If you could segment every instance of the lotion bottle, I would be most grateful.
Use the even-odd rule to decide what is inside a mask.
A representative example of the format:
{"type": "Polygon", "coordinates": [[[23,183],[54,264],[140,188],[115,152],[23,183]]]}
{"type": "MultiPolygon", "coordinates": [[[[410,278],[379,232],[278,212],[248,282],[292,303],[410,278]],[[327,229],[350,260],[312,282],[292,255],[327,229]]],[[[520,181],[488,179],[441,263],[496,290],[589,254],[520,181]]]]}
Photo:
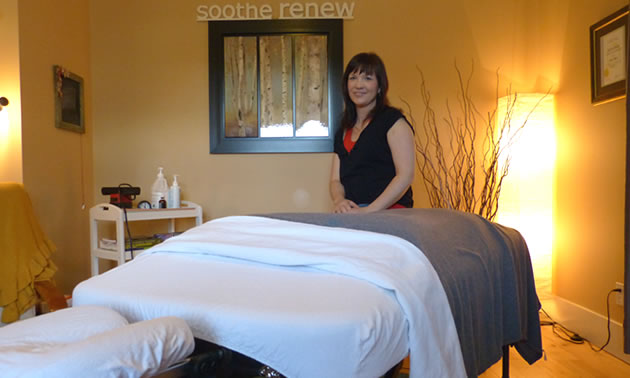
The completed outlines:
{"type": "Polygon", "coordinates": [[[178,175],[174,175],[174,179],[172,184],[169,190],[168,196],[168,200],[167,202],[168,208],[179,208],[180,206],[180,188],[177,179],[178,175]]]}
{"type": "Polygon", "coordinates": [[[163,167],[158,167],[159,171],[156,179],[152,186],[151,208],[160,208],[160,200],[165,199],[168,195],[168,191],[169,191],[167,182],[163,174],[163,167]]]}

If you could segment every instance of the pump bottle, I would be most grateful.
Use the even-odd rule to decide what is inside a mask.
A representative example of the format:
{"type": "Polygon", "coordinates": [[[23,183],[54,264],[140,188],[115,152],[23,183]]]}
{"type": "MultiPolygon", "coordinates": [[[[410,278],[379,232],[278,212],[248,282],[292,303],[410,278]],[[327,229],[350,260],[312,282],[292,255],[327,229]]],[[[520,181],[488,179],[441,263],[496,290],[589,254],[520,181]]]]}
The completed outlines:
{"type": "Polygon", "coordinates": [[[168,193],[168,197],[167,204],[168,208],[179,208],[180,206],[180,188],[177,179],[178,175],[174,175],[174,179],[168,193]]]}
{"type": "Polygon", "coordinates": [[[168,195],[168,185],[166,180],[163,174],[163,167],[158,167],[159,171],[156,179],[152,186],[151,208],[160,208],[160,200],[164,200],[168,195]]]}

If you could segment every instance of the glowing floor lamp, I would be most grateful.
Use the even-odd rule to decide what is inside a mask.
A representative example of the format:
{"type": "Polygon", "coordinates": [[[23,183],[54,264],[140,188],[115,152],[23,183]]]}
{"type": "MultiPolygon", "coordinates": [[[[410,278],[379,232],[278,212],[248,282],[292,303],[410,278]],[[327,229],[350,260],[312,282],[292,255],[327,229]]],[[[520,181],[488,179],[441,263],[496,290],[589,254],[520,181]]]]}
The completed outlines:
{"type": "Polygon", "coordinates": [[[504,97],[499,100],[498,125],[501,125],[506,113],[507,104],[516,101],[511,117],[513,127],[520,125],[527,119],[527,123],[513,145],[509,147],[510,161],[509,172],[503,183],[499,202],[497,222],[515,228],[522,234],[528,245],[532,261],[538,294],[541,299],[551,294],[553,223],[553,180],[556,152],[556,140],[554,122],[554,96],[549,94],[518,94],[515,100],[514,97],[504,97]]]}
{"type": "Polygon", "coordinates": [[[6,97],[0,97],[0,139],[8,140],[9,120],[7,112],[7,111],[2,112],[4,106],[6,106],[10,103],[6,97]]]}
{"type": "MultiPolygon", "coordinates": [[[[22,157],[21,134],[21,128],[18,120],[20,116],[14,106],[13,100],[9,106],[9,101],[4,97],[0,97],[0,182],[7,181],[18,182],[22,182],[22,157]]],[[[5,209],[0,209],[1,214],[5,209]]]]}

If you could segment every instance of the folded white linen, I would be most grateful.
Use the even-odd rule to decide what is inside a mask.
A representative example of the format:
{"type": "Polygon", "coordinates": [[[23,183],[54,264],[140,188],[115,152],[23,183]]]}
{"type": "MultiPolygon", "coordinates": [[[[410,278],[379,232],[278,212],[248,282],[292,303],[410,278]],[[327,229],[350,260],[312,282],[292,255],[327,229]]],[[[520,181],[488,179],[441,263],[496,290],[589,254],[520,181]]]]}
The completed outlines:
{"type": "MultiPolygon", "coordinates": [[[[465,377],[465,371],[457,333],[444,290],[435,271],[424,255],[412,244],[398,237],[370,232],[318,226],[259,217],[236,216],[214,220],[167,241],[149,250],[144,254],[177,253],[210,255],[239,260],[302,269],[312,269],[349,276],[368,282],[394,294],[409,323],[409,344],[411,360],[410,376],[414,378],[423,376],[438,377],[465,377]]],[[[284,322],[290,322],[290,318],[277,318],[278,328],[268,333],[265,342],[274,347],[270,350],[240,335],[234,337],[242,344],[236,346],[236,350],[244,350],[248,356],[267,363],[289,377],[308,376],[304,368],[310,356],[315,355],[322,346],[305,344],[295,349],[278,351],[290,336],[280,330],[284,322]],[[297,366],[287,365],[286,359],[298,361],[297,366]]],[[[74,293],[75,302],[79,293],[74,293]]],[[[238,330],[238,323],[232,326],[238,330]]],[[[326,377],[338,376],[332,373],[326,377]]]]}
{"type": "Polygon", "coordinates": [[[148,377],[156,374],[189,355],[194,348],[194,339],[190,330],[184,320],[173,317],[159,318],[128,325],[126,320],[110,309],[85,306],[67,309],[25,320],[0,329],[0,369],[3,377],[148,377]]]}
{"type": "Polygon", "coordinates": [[[365,281],[342,275],[299,268],[292,269],[200,254],[168,253],[144,254],[118,268],[83,282],[73,292],[74,305],[90,304],[111,307],[131,321],[139,321],[164,316],[176,316],[186,320],[196,337],[253,357],[292,378],[373,378],[381,375],[408,354],[408,324],[392,292],[380,289],[365,281]]]}

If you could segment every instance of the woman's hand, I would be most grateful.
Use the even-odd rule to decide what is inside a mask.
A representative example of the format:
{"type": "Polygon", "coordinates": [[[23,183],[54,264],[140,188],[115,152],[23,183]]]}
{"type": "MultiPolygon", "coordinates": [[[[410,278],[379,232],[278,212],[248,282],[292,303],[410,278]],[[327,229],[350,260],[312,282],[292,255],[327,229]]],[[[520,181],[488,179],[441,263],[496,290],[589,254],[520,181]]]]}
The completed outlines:
{"type": "Polygon", "coordinates": [[[349,213],[356,214],[364,214],[371,213],[377,211],[377,210],[370,206],[363,206],[355,208],[354,208],[349,211],[349,213]]]}
{"type": "Polygon", "coordinates": [[[352,201],[345,198],[345,190],[340,180],[339,173],[340,162],[337,154],[333,154],[333,159],[330,182],[329,184],[330,194],[333,201],[333,213],[347,213],[360,207],[352,201]]]}
{"type": "Polygon", "coordinates": [[[355,212],[361,209],[356,203],[352,201],[347,199],[342,199],[344,200],[339,201],[336,203],[334,205],[333,213],[348,213],[355,212]]]}

